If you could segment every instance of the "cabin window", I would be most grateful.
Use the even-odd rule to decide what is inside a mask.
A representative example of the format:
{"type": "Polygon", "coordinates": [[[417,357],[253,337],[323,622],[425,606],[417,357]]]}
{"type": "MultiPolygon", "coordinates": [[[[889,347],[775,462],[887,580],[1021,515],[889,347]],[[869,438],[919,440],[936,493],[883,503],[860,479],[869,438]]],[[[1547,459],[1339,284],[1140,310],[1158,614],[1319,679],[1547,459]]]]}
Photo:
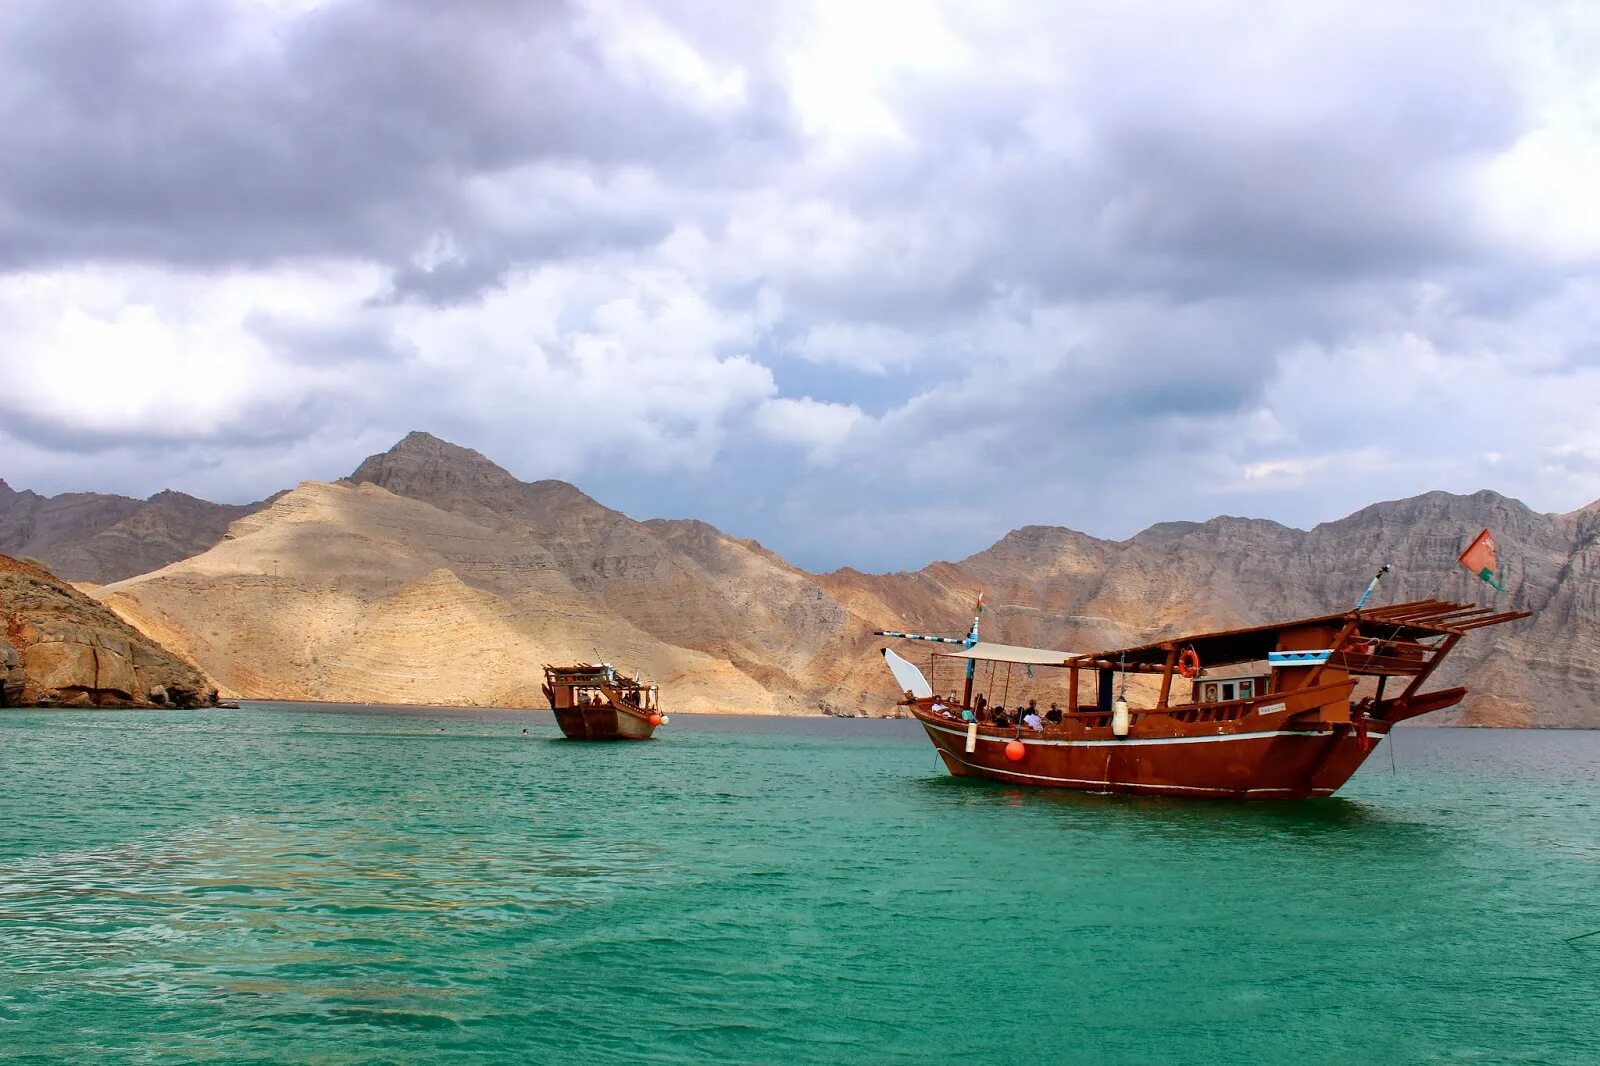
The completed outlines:
{"type": "Polygon", "coordinates": [[[1242,700],[1251,698],[1254,694],[1254,685],[1253,680],[1249,679],[1238,681],[1238,698],[1242,700]]]}

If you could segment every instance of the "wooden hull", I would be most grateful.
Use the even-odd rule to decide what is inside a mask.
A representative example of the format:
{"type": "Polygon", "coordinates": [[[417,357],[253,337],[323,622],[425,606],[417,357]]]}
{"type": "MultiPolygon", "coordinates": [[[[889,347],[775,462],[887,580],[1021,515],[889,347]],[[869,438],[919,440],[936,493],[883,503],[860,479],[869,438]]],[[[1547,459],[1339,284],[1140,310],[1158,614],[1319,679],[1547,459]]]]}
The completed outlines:
{"type": "Polygon", "coordinates": [[[565,736],[571,739],[594,740],[646,740],[651,738],[655,729],[648,720],[616,709],[612,706],[557,708],[554,712],[558,725],[565,736]]]}
{"type": "Polygon", "coordinates": [[[1075,742],[1015,736],[1009,729],[1003,736],[979,736],[973,753],[965,753],[966,731],[922,721],[950,773],[957,777],[977,776],[1022,785],[1090,791],[1237,799],[1292,799],[1332,795],[1359,767],[1387,730],[1383,725],[1370,728],[1366,748],[1349,726],[1334,726],[1327,732],[1290,730],[1234,734],[1212,738],[1075,742]],[[1004,754],[1007,742],[1019,738],[1024,745],[1024,757],[1014,762],[1004,754]]]}
{"type": "Polygon", "coordinates": [[[1128,737],[1113,736],[1108,715],[1078,715],[1043,732],[979,726],[969,753],[967,725],[919,706],[913,709],[952,776],[982,777],[1019,785],[1104,792],[1233,799],[1298,799],[1331,795],[1349,779],[1387,734],[1392,722],[1373,720],[1362,731],[1350,721],[1349,681],[1291,695],[1281,694],[1214,708],[1210,720],[1197,720],[1202,712],[1138,712],[1128,737]],[[1023,744],[1022,758],[1013,760],[1005,752],[1012,740],[1023,744]]]}

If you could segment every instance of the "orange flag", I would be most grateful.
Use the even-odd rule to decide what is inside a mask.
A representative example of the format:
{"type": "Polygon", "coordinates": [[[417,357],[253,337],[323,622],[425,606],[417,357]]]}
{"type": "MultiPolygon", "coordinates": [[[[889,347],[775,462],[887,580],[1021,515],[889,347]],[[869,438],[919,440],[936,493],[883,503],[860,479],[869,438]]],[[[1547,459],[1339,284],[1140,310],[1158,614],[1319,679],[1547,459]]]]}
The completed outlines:
{"type": "Polygon", "coordinates": [[[1489,530],[1485,528],[1472,542],[1459,558],[1459,562],[1481,579],[1500,591],[1505,591],[1496,579],[1497,563],[1497,545],[1489,530]]]}

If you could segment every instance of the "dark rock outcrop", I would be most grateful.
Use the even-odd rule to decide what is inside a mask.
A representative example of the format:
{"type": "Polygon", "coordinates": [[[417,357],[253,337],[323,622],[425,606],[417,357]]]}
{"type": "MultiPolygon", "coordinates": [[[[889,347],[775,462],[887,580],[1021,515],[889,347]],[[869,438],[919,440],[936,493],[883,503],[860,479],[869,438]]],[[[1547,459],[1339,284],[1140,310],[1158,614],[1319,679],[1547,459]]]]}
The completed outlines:
{"type": "Polygon", "coordinates": [[[216,705],[216,687],[201,673],[131,627],[105,607],[36,565],[0,555],[0,621],[4,635],[0,640],[0,702],[7,706],[195,707],[216,705]]]}

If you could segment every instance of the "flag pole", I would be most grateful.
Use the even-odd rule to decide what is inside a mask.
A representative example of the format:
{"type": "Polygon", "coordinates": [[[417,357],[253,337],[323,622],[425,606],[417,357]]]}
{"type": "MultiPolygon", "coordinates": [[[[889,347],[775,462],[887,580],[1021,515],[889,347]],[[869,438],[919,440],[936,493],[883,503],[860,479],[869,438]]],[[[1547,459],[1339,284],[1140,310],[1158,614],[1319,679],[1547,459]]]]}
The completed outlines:
{"type": "Polygon", "coordinates": [[[1381,578],[1391,569],[1390,564],[1383,564],[1369,583],[1356,604],[1354,609],[1359,612],[1364,606],[1370,596],[1377,587],[1381,578]]]}

